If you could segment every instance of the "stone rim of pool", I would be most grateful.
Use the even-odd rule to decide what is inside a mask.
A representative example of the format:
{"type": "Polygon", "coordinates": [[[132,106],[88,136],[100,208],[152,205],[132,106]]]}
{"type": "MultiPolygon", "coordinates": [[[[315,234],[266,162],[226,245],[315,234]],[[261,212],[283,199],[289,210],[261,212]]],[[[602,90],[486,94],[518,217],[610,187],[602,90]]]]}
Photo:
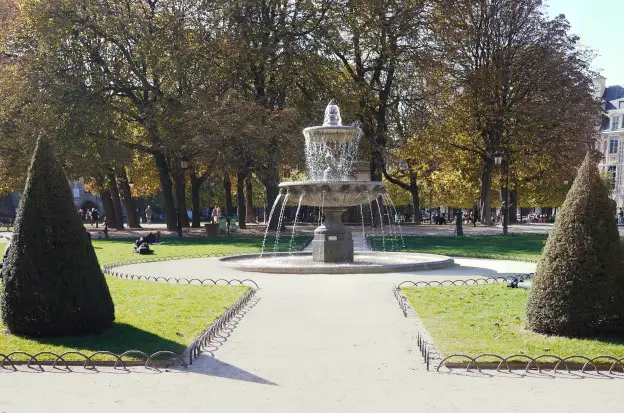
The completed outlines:
{"type": "Polygon", "coordinates": [[[307,252],[285,253],[248,254],[220,258],[220,261],[229,267],[240,271],[270,273],[299,274],[349,274],[372,273],[389,273],[415,271],[422,271],[445,268],[455,265],[454,261],[451,257],[433,254],[397,252],[382,252],[364,251],[355,253],[355,259],[353,263],[341,263],[331,264],[314,262],[312,254],[307,252]]]}

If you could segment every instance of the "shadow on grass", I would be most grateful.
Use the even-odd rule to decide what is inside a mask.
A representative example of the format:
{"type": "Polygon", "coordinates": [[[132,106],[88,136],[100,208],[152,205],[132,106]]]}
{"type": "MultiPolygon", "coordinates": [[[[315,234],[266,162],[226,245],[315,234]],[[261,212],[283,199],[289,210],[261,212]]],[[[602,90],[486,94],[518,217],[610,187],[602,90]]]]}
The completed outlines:
{"type": "Polygon", "coordinates": [[[185,350],[187,345],[164,338],[155,334],[124,323],[114,323],[111,328],[98,335],[71,336],[69,337],[53,337],[47,338],[43,337],[31,338],[30,340],[39,343],[48,350],[52,346],[60,346],[75,349],[82,352],[108,351],[119,354],[129,350],[139,350],[149,355],[159,351],[171,351],[180,354],[185,350]]]}

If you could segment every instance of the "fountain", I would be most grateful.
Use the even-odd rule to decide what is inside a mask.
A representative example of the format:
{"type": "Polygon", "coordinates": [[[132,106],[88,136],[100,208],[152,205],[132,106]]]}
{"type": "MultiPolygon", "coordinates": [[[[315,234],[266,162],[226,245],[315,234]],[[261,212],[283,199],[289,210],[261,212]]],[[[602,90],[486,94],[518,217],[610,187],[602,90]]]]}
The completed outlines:
{"type": "MultiPolygon", "coordinates": [[[[394,207],[386,192],[386,183],[379,181],[357,180],[356,175],[359,142],[361,131],[357,125],[343,126],[339,108],[333,101],[326,107],[324,125],[304,128],[305,146],[308,180],[280,183],[280,192],[269,215],[270,223],[280,201],[282,202],[275,244],[275,253],[267,254],[265,250],[267,231],[265,235],[262,254],[228,257],[221,259],[240,270],[265,272],[308,273],[387,272],[438,268],[453,265],[453,260],[447,257],[429,254],[399,253],[393,252],[354,254],[354,245],[351,231],[342,223],[342,216],[348,207],[359,207],[362,220],[362,236],[365,242],[364,214],[363,205],[369,205],[371,213],[371,221],[375,221],[373,214],[373,202],[379,212],[379,225],[385,249],[384,215],[388,215],[387,224],[395,238],[402,233],[396,230],[390,212],[394,207]],[[319,225],[313,233],[311,261],[309,253],[277,253],[284,210],[289,199],[298,201],[297,212],[302,205],[319,207],[319,225]],[[386,202],[386,214],[382,213],[381,199],[386,202]]],[[[296,218],[292,232],[294,238],[296,218]]]]}
{"type": "Polygon", "coordinates": [[[314,233],[313,246],[313,261],[325,263],[350,263],[354,261],[354,247],[351,233],[342,223],[342,215],[347,207],[363,205],[385,193],[385,182],[357,181],[354,176],[360,134],[361,130],[356,126],[343,126],[338,106],[332,102],[327,106],[324,125],[304,129],[308,175],[312,180],[293,182],[280,183],[280,188],[292,197],[301,198],[302,204],[321,208],[325,218],[314,233]]]}

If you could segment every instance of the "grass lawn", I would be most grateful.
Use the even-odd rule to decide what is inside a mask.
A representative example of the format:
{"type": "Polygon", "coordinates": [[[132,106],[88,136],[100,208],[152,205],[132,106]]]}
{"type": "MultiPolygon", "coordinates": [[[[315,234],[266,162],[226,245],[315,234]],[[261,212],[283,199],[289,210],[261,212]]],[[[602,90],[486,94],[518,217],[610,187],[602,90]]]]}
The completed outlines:
{"type": "MultiPolygon", "coordinates": [[[[196,255],[209,256],[220,256],[261,252],[263,239],[256,237],[245,238],[241,237],[224,237],[212,239],[202,238],[173,238],[162,238],[162,244],[151,246],[155,254],[148,256],[141,256],[133,252],[133,244],[135,238],[113,238],[106,240],[93,240],[92,243],[95,249],[100,265],[149,257],[170,257],[196,255]]],[[[292,249],[298,249],[304,246],[310,238],[306,236],[295,236],[292,249]]],[[[278,251],[289,251],[290,237],[282,237],[278,247],[278,251]]],[[[268,237],[266,243],[266,250],[272,252],[274,247],[274,237],[268,237]]],[[[0,243],[0,255],[4,250],[6,243],[0,243]]]]}
{"type": "MultiPolygon", "coordinates": [[[[465,237],[448,236],[404,236],[406,251],[438,254],[456,257],[464,257],[498,259],[503,259],[533,262],[537,261],[547,238],[547,234],[517,234],[513,235],[463,236],[465,237]]],[[[374,237],[371,241],[374,250],[383,250],[381,237],[374,237]]],[[[386,238],[386,249],[391,250],[391,244],[386,238]]]]}
{"type": "Polygon", "coordinates": [[[545,354],[554,354],[562,357],[578,354],[590,357],[609,355],[620,358],[624,356],[624,337],[618,340],[598,339],[575,339],[537,334],[526,329],[524,311],[527,295],[527,290],[507,288],[505,284],[494,284],[480,286],[407,288],[403,290],[433,338],[436,346],[443,356],[459,353],[475,356],[484,353],[492,353],[504,356],[519,354],[534,356],[545,354]]]}
{"type": "MultiPolygon", "coordinates": [[[[180,353],[214,320],[220,316],[240,298],[249,288],[244,286],[188,286],[142,281],[132,281],[106,277],[114,301],[116,318],[114,327],[99,335],[95,335],[59,338],[31,339],[11,335],[3,327],[0,331],[0,354],[18,350],[34,353],[46,350],[58,353],[71,350],[77,350],[89,353],[100,350],[105,350],[120,353],[132,349],[140,350],[149,354],[159,350],[168,350],[180,353]]],[[[71,357],[77,360],[81,357],[71,357]]]]}
{"type": "MultiPolygon", "coordinates": [[[[90,352],[100,350],[107,350],[119,353],[131,349],[135,349],[150,353],[159,350],[182,352],[200,332],[230,307],[247,291],[249,287],[215,286],[189,286],[118,279],[106,277],[115,304],[116,320],[114,327],[100,335],[36,340],[13,336],[0,326],[0,354],[19,349],[31,353],[46,350],[58,353],[72,349],[90,352]]],[[[249,253],[259,252],[262,244],[262,238],[246,238],[232,237],[207,240],[199,238],[165,238],[162,245],[152,246],[155,251],[154,257],[167,257],[200,254],[204,256],[249,253]]],[[[100,265],[140,258],[133,250],[132,239],[93,240],[100,265]]],[[[298,237],[295,241],[299,246],[307,241],[307,237],[298,237]]],[[[289,242],[282,242],[279,249],[288,249],[289,242]]],[[[6,244],[0,244],[1,252],[6,244]]]]}
{"type": "MultiPolygon", "coordinates": [[[[122,238],[103,240],[93,240],[93,245],[101,265],[130,260],[154,257],[169,257],[195,255],[210,256],[218,256],[261,252],[263,238],[224,237],[212,239],[202,238],[162,238],[162,244],[150,246],[154,251],[154,255],[142,256],[133,252],[133,246],[134,238],[122,238]]],[[[293,245],[293,249],[301,248],[310,238],[306,236],[296,236],[293,245]]],[[[289,251],[290,236],[281,238],[278,249],[280,251],[289,251]]],[[[266,246],[267,251],[273,251],[275,237],[267,237],[266,246]]]]}

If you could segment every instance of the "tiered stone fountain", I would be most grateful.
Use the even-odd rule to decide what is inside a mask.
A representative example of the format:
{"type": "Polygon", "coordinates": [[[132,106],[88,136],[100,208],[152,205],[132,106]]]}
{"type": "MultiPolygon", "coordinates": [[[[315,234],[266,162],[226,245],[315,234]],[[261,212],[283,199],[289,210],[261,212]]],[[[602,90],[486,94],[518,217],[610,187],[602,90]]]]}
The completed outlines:
{"type": "Polygon", "coordinates": [[[306,141],[306,155],[309,175],[313,180],[281,183],[280,187],[296,199],[301,199],[302,204],[321,208],[325,218],[322,223],[315,231],[313,243],[313,261],[325,263],[350,263],[354,261],[354,248],[351,232],[342,223],[342,215],[347,207],[364,205],[385,193],[385,183],[372,181],[356,181],[354,177],[359,138],[362,131],[356,126],[343,126],[338,106],[330,102],[326,110],[325,121],[322,126],[310,127],[303,130],[306,141]],[[319,165],[323,165],[323,159],[325,163],[320,179],[313,179],[319,177],[319,165]]]}
{"type": "Polygon", "coordinates": [[[358,148],[361,131],[359,127],[342,125],[339,107],[332,102],[326,107],[324,125],[304,129],[308,181],[284,182],[280,184],[281,191],[273,206],[269,218],[270,222],[278,205],[282,201],[278,227],[281,226],[285,206],[289,199],[298,201],[298,207],[302,205],[317,206],[324,218],[314,233],[312,255],[298,252],[280,253],[265,253],[248,255],[221,259],[238,269],[248,271],[288,273],[330,273],[387,272],[432,269],[453,265],[453,260],[445,256],[397,252],[369,252],[354,254],[354,245],[351,232],[342,222],[342,214],[349,207],[367,205],[373,210],[373,201],[377,204],[382,228],[385,214],[388,228],[394,225],[388,208],[382,215],[379,198],[391,202],[386,193],[386,184],[379,181],[356,180],[356,171],[358,148]]]}

